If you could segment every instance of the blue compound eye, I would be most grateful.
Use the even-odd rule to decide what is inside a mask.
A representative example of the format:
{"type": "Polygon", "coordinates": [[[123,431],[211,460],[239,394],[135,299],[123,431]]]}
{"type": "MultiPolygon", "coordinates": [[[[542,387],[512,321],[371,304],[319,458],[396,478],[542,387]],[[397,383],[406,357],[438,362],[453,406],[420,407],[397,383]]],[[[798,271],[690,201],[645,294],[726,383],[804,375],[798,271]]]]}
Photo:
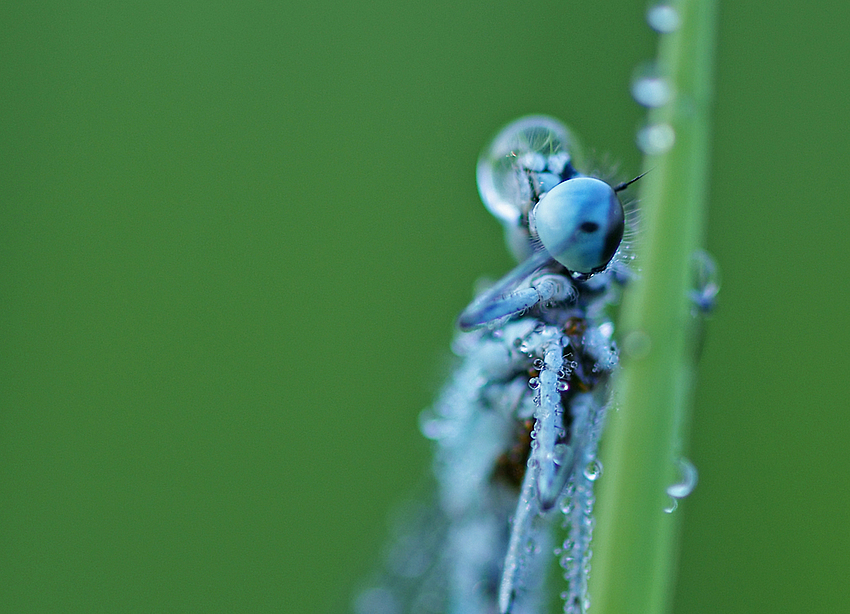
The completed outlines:
{"type": "Polygon", "coordinates": [[[624,229],[624,210],[613,188],[603,181],[588,177],[576,177],[560,183],[545,194],[532,211],[533,225],[541,242],[551,256],[571,271],[588,274],[602,270],[612,258],[622,240],[624,229]]]}

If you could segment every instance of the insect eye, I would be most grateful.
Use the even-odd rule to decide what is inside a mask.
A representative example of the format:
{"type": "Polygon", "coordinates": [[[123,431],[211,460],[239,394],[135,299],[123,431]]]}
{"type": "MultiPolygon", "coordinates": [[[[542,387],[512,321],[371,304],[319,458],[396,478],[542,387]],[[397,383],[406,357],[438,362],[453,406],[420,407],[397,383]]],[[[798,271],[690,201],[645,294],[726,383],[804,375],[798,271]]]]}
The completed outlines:
{"type": "Polygon", "coordinates": [[[571,271],[589,274],[603,269],[612,258],[622,239],[624,228],[624,209],[612,187],[603,181],[588,177],[576,177],[565,181],[556,186],[543,197],[533,211],[533,223],[539,239],[550,255],[571,271]]]}

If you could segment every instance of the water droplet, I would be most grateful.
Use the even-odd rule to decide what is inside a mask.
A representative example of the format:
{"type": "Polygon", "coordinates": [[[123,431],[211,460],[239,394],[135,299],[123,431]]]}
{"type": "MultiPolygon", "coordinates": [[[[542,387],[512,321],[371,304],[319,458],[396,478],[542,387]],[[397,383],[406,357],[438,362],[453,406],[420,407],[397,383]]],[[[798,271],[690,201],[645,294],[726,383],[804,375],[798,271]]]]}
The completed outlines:
{"type": "Polygon", "coordinates": [[[720,285],[719,271],[715,261],[705,250],[698,250],[691,257],[693,289],[688,293],[694,308],[692,315],[706,314],[711,311],[715,304],[720,285]]]}
{"type": "Polygon", "coordinates": [[[678,29],[681,24],[681,19],[677,10],[669,4],[663,3],[659,3],[649,8],[647,14],[647,21],[652,29],[662,34],[672,32],[678,29]]]}
{"type": "Polygon", "coordinates": [[[564,392],[568,390],[569,390],[569,386],[568,382],[562,381],[559,380],[556,384],[556,389],[560,392],[564,392]]]}
{"type": "Polygon", "coordinates": [[[539,371],[543,370],[545,362],[540,358],[536,358],[533,362],[533,365],[534,369],[539,371]]]}
{"type": "Polygon", "coordinates": [[[573,449],[568,444],[562,443],[554,445],[553,456],[553,462],[560,466],[568,466],[572,464],[573,458],[573,449]]]}
{"type": "Polygon", "coordinates": [[[574,140],[565,126],[556,120],[545,116],[528,116],[515,121],[503,128],[480,156],[477,167],[477,183],[483,201],[488,210],[504,225],[514,227],[523,214],[527,214],[533,198],[533,189],[527,178],[527,174],[516,171],[523,169],[542,171],[546,166],[548,157],[554,154],[569,154],[574,140]]]}
{"type": "Polygon", "coordinates": [[[644,153],[648,155],[657,155],[665,152],[672,148],[675,141],[675,133],[672,127],[666,123],[657,123],[648,125],[640,129],[637,134],[636,141],[638,148],[644,153]]]}
{"type": "Polygon", "coordinates": [[[638,66],[632,78],[631,91],[634,98],[639,104],[649,108],[655,108],[667,104],[673,96],[673,89],[668,78],[664,76],[656,63],[645,63],[638,66]]]}
{"type": "Polygon", "coordinates": [[[680,473],[681,479],[676,483],[667,487],[666,491],[669,496],[675,499],[680,499],[686,497],[693,491],[697,484],[698,480],[698,472],[695,466],[688,459],[680,458],[677,463],[680,473]]]}
{"type": "Polygon", "coordinates": [[[601,476],[602,472],[602,463],[598,460],[594,459],[589,462],[585,467],[583,471],[584,475],[588,480],[593,481],[597,480],[601,476]]]}
{"type": "Polygon", "coordinates": [[[537,390],[540,386],[540,382],[539,378],[535,377],[529,379],[528,384],[529,388],[533,390],[537,390]]]}
{"type": "Polygon", "coordinates": [[[435,419],[423,419],[420,416],[420,430],[425,437],[432,440],[436,440],[441,438],[445,430],[443,427],[443,422],[435,419]]]}

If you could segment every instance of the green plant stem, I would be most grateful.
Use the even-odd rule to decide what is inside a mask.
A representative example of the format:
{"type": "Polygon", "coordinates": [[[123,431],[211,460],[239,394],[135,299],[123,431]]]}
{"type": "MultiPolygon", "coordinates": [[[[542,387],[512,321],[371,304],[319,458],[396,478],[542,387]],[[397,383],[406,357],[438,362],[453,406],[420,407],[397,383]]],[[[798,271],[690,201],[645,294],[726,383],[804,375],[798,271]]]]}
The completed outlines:
{"type": "Polygon", "coordinates": [[[680,453],[682,432],[687,422],[693,354],[688,342],[692,319],[687,297],[692,281],[691,256],[701,246],[709,153],[709,111],[711,99],[715,17],[714,0],[683,0],[672,3],[682,20],[677,31],[660,36],[659,63],[674,88],[674,98],[664,106],[650,111],[649,124],[667,124],[675,131],[675,145],[665,153],[647,156],[643,169],[650,172],[640,181],[641,227],[638,249],[640,277],[624,298],[622,313],[622,368],[615,385],[614,408],[609,415],[602,456],[605,473],[600,482],[590,587],[594,614],[659,614],[670,610],[676,558],[676,515],[662,512],[671,502],[664,489],[678,480],[675,459],[680,453]]]}

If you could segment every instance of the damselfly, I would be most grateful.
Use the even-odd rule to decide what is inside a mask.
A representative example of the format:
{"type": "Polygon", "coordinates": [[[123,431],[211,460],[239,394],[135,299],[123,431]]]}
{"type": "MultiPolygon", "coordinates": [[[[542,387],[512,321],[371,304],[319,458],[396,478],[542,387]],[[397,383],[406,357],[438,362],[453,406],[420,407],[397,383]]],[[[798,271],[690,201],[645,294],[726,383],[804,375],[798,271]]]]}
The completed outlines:
{"type": "Polygon", "coordinates": [[[593,483],[601,472],[596,450],[609,397],[607,382],[619,359],[609,312],[629,274],[623,238],[633,222],[617,195],[632,182],[615,185],[577,171],[572,157],[573,137],[561,123],[543,115],[519,119],[500,131],[478,161],[477,184],[485,205],[504,227],[508,247],[522,263],[478,296],[460,315],[454,349],[462,361],[435,404],[421,415],[422,432],[435,443],[434,473],[438,484],[438,508],[420,511],[418,528],[401,531],[389,557],[391,579],[359,596],[358,610],[364,614],[447,612],[455,614],[534,614],[548,610],[550,595],[543,589],[552,555],[559,557],[566,583],[561,590],[565,613],[585,612],[588,602],[587,589],[594,502],[593,483]]]}

